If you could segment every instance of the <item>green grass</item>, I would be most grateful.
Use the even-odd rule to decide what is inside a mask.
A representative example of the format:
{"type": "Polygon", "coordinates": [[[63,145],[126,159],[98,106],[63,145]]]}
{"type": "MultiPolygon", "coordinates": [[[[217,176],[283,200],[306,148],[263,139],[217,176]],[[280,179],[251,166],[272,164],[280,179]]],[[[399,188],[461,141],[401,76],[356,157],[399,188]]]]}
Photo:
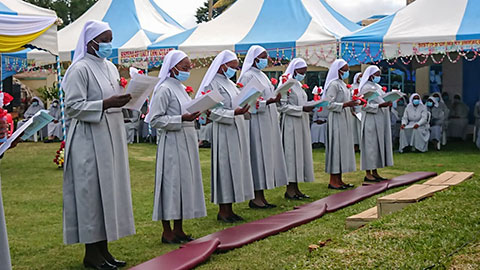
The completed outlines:
{"type": "MultiPolygon", "coordinates": [[[[304,225],[229,252],[214,255],[197,269],[421,269],[435,264],[437,268],[478,269],[480,265],[480,209],[480,152],[469,143],[455,142],[440,152],[395,154],[395,166],[381,171],[382,175],[391,177],[414,171],[434,171],[440,173],[447,170],[476,172],[474,178],[460,185],[354,231],[345,229],[345,218],[374,206],[377,197],[400,190],[394,189],[373,197],[304,225]],[[327,240],[333,240],[324,247],[312,252],[308,252],[308,245],[327,240]],[[457,248],[470,241],[466,246],[450,256],[457,248]]],[[[52,160],[59,144],[22,143],[15,149],[8,152],[2,161],[1,168],[3,197],[14,269],[82,269],[83,245],[64,245],[62,241],[62,171],[56,168],[52,160]]],[[[176,245],[161,244],[162,223],[151,221],[156,147],[148,144],[137,144],[129,147],[134,212],[137,234],[117,241],[110,245],[113,255],[128,261],[130,266],[135,265],[175,249],[176,245]]],[[[207,148],[200,151],[208,217],[185,221],[185,230],[197,238],[230,226],[216,221],[217,206],[210,202],[210,152],[207,148]]],[[[234,205],[236,212],[251,221],[289,210],[294,206],[305,202],[288,201],[283,199],[284,187],[266,192],[267,199],[279,207],[269,210],[252,210],[244,203],[234,205]]],[[[315,149],[314,156],[316,182],[300,185],[301,189],[312,197],[311,201],[325,197],[334,192],[327,189],[328,175],[324,173],[324,151],[315,149]]],[[[364,174],[359,171],[344,176],[345,181],[360,185],[364,174]]]]}

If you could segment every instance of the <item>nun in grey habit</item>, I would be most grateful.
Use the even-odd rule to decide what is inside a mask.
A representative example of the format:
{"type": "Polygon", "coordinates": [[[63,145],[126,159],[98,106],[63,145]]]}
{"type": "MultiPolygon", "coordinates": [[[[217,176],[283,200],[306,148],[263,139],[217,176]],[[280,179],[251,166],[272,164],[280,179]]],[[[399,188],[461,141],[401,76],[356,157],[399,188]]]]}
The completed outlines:
{"type": "Polygon", "coordinates": [[[49,138],[46,142],[53,142],[54,138],[63,139],[62,127],[61,118],[61,109],[59,105],[59,100],[55,99],[52,103],[49,109],[49,115],[51,115],[54,119],[53,121],[48,124],[48,134],[49,138]]]}
{"type": "Polygon", "coordinates": [[[379,96],[374,99],[368,101],[367,105],[363,107],[361,143],[360,147],[361,151],[361,169],[366,171],[365,181],[369,181],[378,182],[386,179],[380,176],[377,169],[389,166],[393,166],[393,154],[391,130],[391,123],[390,110],[391,102],[385,102],[380,95],[384,94],[379,84],[380,78],[380,69],[376,66],[372,65],[365,70],[359,86],[360,94],[364,94],[368,91],[376,91],[379,96]]]}
{"type": "Polygon", "coordinates": [[[439,106],[439,104],[433,96],[432,96],[427,99],[426,105],[428,110],[430,114],[430,134],[429,141],[432,142],[437,150],[440,150],[444,123],[445,119],[444,112],[439,106]]]}
{"type": "Polygon", "coordinates": [[[347,184],[342,181],[342,174],[355,171],[356,167],[353,136],[355,132],[353,122],[352,108],[359,104],[351,99],[351,94],[343,79],[347,79],[349,75],[349,67],[345,60],[341,59],[337,59],[332,64],[327,75],[325,86],[325,90],[322,99],[329,101],[328,108],[329,112],[327,124],[327,134],[325,156],[325,172],[330,174],[330,180],[328,188],[333,189],[346,189],[354,186],[351,184],[347,184]]]}
{"type": "Polygon", "coordinates": [[[88,21],[85,25],[79,39],[71,66],[67,71],[63,85],[66,95],[66,112],[71,121],[67,137],[64,170],[63,197],[63,220],[64,240],[66,244],[82,243],[86,244],[84,263],[86,267],[105,269],[115,269],[127,263],[117,260],[109,253],[107,243],[135,233],[131,196],[128,154],[124,124],[121,108],[131,99],[130,95],[121,94],[123,90],[118,83],[119,75],[115,66],[105,58],[111,54],[112,33],[108,23],[97,21],[88,21]]]}
{"type": "Polygon", "coordinates": [[[243,220],[243,218],[233,212],[232,203],[237,203],[252,199],[254,198],[254,192],[251,166],[248,128],[248,124],[243,115],[248,112],[249,106],[242,108],[237,108],[233,107],[233,98],[239,94],[239,91],[234,83],[230,80],[236,73],[239,63],[235,53],[226,50],[217,55],[209,68],[197,92],[197,97],[201,92],[212,91],[218,91],[224,98],[223,107],[216,108],[211,111],[210,118],[213,122],[212,129],[212,140],[211,198],[212,202],[219,205],[219,212],[217,216],[218,220],[229,223],[243,220]]]}
{"type": "Polygon", "coordinates": [[[406,147],[411,146],[413,150],[417,150],[421,152],[425,152],[428,151],[428,141],[430,136],[429,113],[426,106],[422,102],[420,96],[416,92],[410,96],[410,101],[406,109],[402,119],[402,124],[400,134],[400,146],[399,151],[402,153],[406,147]]]}
{"type": "Polygon", "coordinates": [[[298,183],[309,182],[314,182],[314,177],[312,151],[309,114],[315,107],[309,106],[305,106],[307,99],[307,95],[300,82],[304,80],[307,69],[307,63],[302,58],[296,58],[291,61],[282,77],[293,78],[296,82],[289,91],[287,95],[282,98],[278,109],[282,113],[281,132],[287,171],[288,183],[286,192],[284,196],[288,199],[296,199],[309,198],[309,196],[301,192],[298,187],[298,183]]]}
{"type": "Polygon", "coordinates": [[[200,112],[190,114],[185,111],[185,106],[191,99],[181,81],[188,80],[191,63],[184,51],[172,50],[165,57],[159,75],[160,80],[156,87],[146,120],[154,128],[158,130],[159,143],[157,149],[153,218],[154,222],[162,219],[164,231],[162,237],[162,243],[178,243],[194,240],[191,236],[185,234],[182,227],[182,220],[204,217],[206,212],[198,147],[198,140],[194,124],[194,120],[199,116],[200,112]],[[174,220],[174,228],[172,232],[170,225],[170,220],[174,220]]]}
{"type": "Polygon", "coordinates": [[[259,101],[257,109],[252,112],[249,122],[250,150],[252,173],[255,195],[255,199],[250,201],[249,206],[252,208],[272,208],[277,206],[268,203],[265,198],[263,190],[272,189],[278,187],[287,185],[287,175],[285,159],[282,153],[280,127],[278,118],[277,103],[280,101],[281,95],[274,96],[274,88],[270,80],[261,70],[266,67],[268,62],[266,50],[262,46],[253,45],[248,51],[242,69],[239,82],[246,86],[251,82],[255,81],[262,86],[262,95],[264,99],[259,101]]]}

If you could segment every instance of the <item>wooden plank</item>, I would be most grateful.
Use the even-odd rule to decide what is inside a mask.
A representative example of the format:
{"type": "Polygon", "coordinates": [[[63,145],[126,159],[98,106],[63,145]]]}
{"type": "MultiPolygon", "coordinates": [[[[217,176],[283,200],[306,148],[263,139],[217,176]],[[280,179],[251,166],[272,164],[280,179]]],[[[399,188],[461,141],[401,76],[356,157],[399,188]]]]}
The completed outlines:
{"type": "Polygon", "coordinates": [[[414,203],[416,202],[409,202],[405,203],[399,202],[381,202],[383,203],[377,202],[378,214],[379,218],[383,217],[389,214],[399,211],[409,205],[414,203]]]}
{"type": "Polygon", "coordinates": [[[435,193],[442,190],[448,188],[448,186],[435,186],[415,184],[401,191],[391,194],[382,197],[377,200],[378,203],[391,202],[397,202],[408,203],[417,202],[423,199],[431,196],[435,193]]]}
{"type": "Polygon", "coordinates": [[[459,184],[468,179],[473,177],[474,173],[472,172],[445,172],[440,175],[424,183],[426,185],[436,186],[440,185],[444,185],[451,186],[459,184]]]}
{"type": "Polygon", "coordinates": [[[377,219],[378,219],[377,209],[377,205],[360,213],[349,217],[346,220],[346,227],[350,229],[355,229],[365,225],[366,224],[377,219]]]}

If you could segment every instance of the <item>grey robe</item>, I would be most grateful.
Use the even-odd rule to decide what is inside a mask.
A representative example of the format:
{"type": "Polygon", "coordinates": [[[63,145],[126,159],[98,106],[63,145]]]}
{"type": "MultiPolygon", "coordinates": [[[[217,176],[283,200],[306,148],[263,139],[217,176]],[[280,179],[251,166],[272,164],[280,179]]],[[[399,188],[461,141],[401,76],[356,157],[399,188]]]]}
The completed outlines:
{"type": "Polygon", "coordinates": [[[454,102],[450,111],[449,127],[448,132],[448,137],[459,138],[466,140],[468,122],[468,118],[469,110],[468,106],[464,103],[460,101],[461,102],[454,102]]]}
{"type": "Polygon", "coordinates": [[[206,141],[210,143],[212,142],[212,124],[211,122],[204,125],[200,125],[200,128],[198,132],[199,140],[200,141],[206,141]]]}
{"type": "MultiPolygon", "coordinates": [[[[353,136],[354,144],[356,145],[360,145],[361,133],[361,117],[359,120],[355,115],[352,119],[353,131],[353,136]]],[[[357,106],[355,106],[351,109],[353,114],[354,113],[356,114],[358,113],[362,114],[362,110],[360,105],[357,106]]],[[[350,88],[351,92],[351,97],[353,97],[353,91],[356,89],[358,89],[359,84],[355,84],[357,83],[351,85],[353,86],[350,88]]]]}
{"type": "Polygon", "coordinates": [[[428,142],[430,134],[428,119],[429,118],[429,114],[426,106],[421,104],[416,107],[411,104],[409,104],[406,109],[404,115],[402,119],[402,125],[408,125],[417,124],[420,126],[416,129],[410,128],[402,129],[400,132],[400,146],[399,151],[402,152],[405,147],[409,146],[413,146],[419,151],[424,152],[428,151],[428,142]]]}
{"type": "MultiPolygon", "coordinates": [[[[361,148],[361,170],[372,170],[382,168],[389,166],[393,166],[393,154],[391,130],[391,123],[390,110],[388,107],[380,108],[379,105],[385,101],[379,96],[375,99],[368,102],[366,107],[362,107],[363,112],[362,119],[362,132],[360,148],[361,148]]],[[[368,87],[376,90],[380,95],[384,94],[380,86],[370,81],[369,81],[362,87],[364,88],[368,87]]]]}
{"type": "Polygon", "coordinates": [[[59,122],[55,123],[53,121],[48,124],[48,136],[54,136],[60,139],[63,139],[62,127],[61,118],[61,111],[60,104],[58,104],[57,107],[50,106],[49,111],[49,115],[51,115],[54,119],[55,120],[59,122]]]}
{"type": "Polygon", "coordinates": [[[112,108],[103,112],[103,99],[122,92],[118,83],[119,75],[115,66],[110,62],[88,54],[69,69],[64,86],[66,96],[66,113],[72,119],[68,133],[66,144],[63,195],[64,242],[68,244],[79,243],[92,243],[104,240],[112,241],[135,233],[131,198],[128,154],[123,116],[120,108],[112,108]]]}
{"type": "Polygon", "coordinates": [[[262,95],[265,100],[259,102],[259,107],[251,116],[249,123],[250,147],[252,174],[254,186],[254,190],[264,190],[287,185],[287,171],[284,157],[282,151],[280,129],[277,105],[274,103],[266,105],[266,100],[270,98],[274,95],[274,88],[267,76],[259,69],[253,67],[244,73],[240,81],[245,87],[251,80],[256,80],[263,86],[262,95]]]}
{"type": "Polygon", "coordinates": [[[442,133],[445,119],[444,115],[444,111],[440,108],[438,107],[435,107],[427,109],[430,113],[430,134],[429,141],[435,140],[439,142],[443,141],[442,140],[442,133]]]}
{"type": "Polygon", "coordinates": [[[291,88],[291,92],[282,98],[279,109],[282,114],[281,130],[285,159],[287,168],[288,182],[292,183],[301,182],[314,182],[314,177],[312,151],[309,113],[303,111],[303,107],[307,100],[307,95],[301,86],[300,81],[291,88]]]}
{"type": "Polygon", "coordinates": [[[391,122],[392,132],[392,140],[397,140],[400,136],[401,119],[402,119],[404,112],[406,108],[406,104],[408,103],[404,98],[405,105],[399,106],[398,104],[395,109],[392,106],[391,113],[391,118],[392,124],[391,122]]]}
{"type": "Polygon", "coordinates": [[[193,122],[182,122],[182,105],[192,100],[185,91],[185,87],[177,79],[167,78],[155,91],[152,102],[156,106],[150,108],[152,117],[150,123],[152,127],[158,130],[159,141],[157,149],[156,169],[154,199],[153,220],[173,220],[197,218],[206,216],[206,211],[198,147],[198,140],[193,122]]]}
{"type": "Polygon", "coordinates": [[[241,202],[254,198],[254,191],[251,168],[249,142],[248,125],[243,115],[234,115],[235,108],[232,107],[232,100],[239,92],[235,84],[223,75],[216,74],[213,80],[205,89],[219,92],[224,98],[224,107],[211,110],[210,118],[213,122],[212,131],[212,141],[211,199],[214,204],[224,204],[241,202]]]}
{"type": "Polygon", "coordinates": [[[140,116],[141,112],[136,110],[126,109],[122,109],[124,120],[126,133],[126,137],[127,143],[131,144],[134,143],[135,135],[138,130],[139,132],[140,126],[140,116]]]}
{"type": "Polygon", "coordinates": [[[311,135],[312,143],[320,143],[324,144],[326,143],[327,131],[327,123],[329,112],[327,108],[323,108],[320,112],[318,108],[315,108],[312,120],[311,129],[311,135]],[[321,120],[326,122],[322,124],[317,124],[316,121],[317,121],[321,120]]]}
{"type": "Polygon", "coordinates": [[[327,137],[325,155],[325,172],[332,174],[348,173],[356,170],[355,152],[354,147],[353,135],[355,131],[352,122],[354,117],[351,113],[351,108],[343,108],[343,103],[348,102],[350,100],[351,95],[345,84],[342,80],[338,79],[333,81],[332,81],[326,90],[326,97],[330,102],[328,108],[329,112],[327,126],[327,137]]]}
{"type": "Polygon", "coordinates": [[[3,205],[2,197],[1,182],[1,178],[0,180],[0,270],[10,270],[12,266],[11,267],[11,262],[9,248],[5,219],[3,205]]]}

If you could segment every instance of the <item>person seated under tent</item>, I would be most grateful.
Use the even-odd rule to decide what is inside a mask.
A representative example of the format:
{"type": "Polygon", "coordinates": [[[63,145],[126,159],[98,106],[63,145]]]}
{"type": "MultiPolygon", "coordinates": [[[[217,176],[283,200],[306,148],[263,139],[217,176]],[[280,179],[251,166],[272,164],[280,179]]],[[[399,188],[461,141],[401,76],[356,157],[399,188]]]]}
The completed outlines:
{"type": "Polygon", "coordinates": [[[141,115],[140,111],[133,110],[129,109],[122,109],[122,114],[123,112],[125,126],[127,143],[129,144],[133,144],[135,139],[135,134],[139,133],[140,123],[140,117],[141,115]]]}
{"type": "Polygon", "coordinates": [[[49,123],[47,127],[48,131],[48,139],[43,142],[46,143],[57,142],[63,139],[61,116],[61,110],[59,102],[59,100],[55,99],[52,103],[49,108],[49,115],[53,117],[54,119],[53,121],[49,123]]]}
{"type": "Polygon", "coordinates": [[[400,142],[399,151],[400,153],[404,152],[405,148],[410,146],[412,151],[419,150],[417,151],[424,152],[428,151],[428,141],[430,136],[430,132],[429,121],[430,115],[426,106],[422,102],[419,95],[415,93],[410,96],[410,102],[405,110],[404,114],[402,118],[402,123],[400,133],[400,142]]]}
{"type": "Polygon", "coordinates": [[[427,109],[430,114],[430,136],[429,141],[433,143],[437,151],[439,151],[441,146],[442,135],[442,131],[444,124],[445,117],[444,112],[439,106],[439,104],[433,96],[428,98],[426,103],[427,109]]]}
{"type": "Polygon", "coordinates": [[[321,144],[325,145],[327,133],[327,124],[328,116],[329,112],[327,108],[315,108],[313,116],[311,126],[311,132],[312,148],[316,148],[320,147],[320,143],[321,144]]]}
{"type": "Polygon", "coordinates": [[[461,96],[457,94],[454,98],[450,112],[449,119],[449,123],[448,136],[454,138],[460,138],[465,141],[467,133],[468,121],[469,108],[466,104],[461,101],[461,96]]]}
{"type": "Polygon", "coordinates": [[[391,108],[391,117],[392,139],[392,143],[396,143],[399,139],[400,135],[400,128],[402,124],[402,119],[403,115],[408,103],[406,97],[402,97],[402,98],[395,102],[394,102],[392,107],[391,108]]]}
{"type": "Polygon", "coordinates": [[[25,123],[39,111],[43,109],[44,109],[44,105],[41,99],[35,96],[31,99],[31,103],[27,110],[25,111],[23,115],[23,119],[17,123],[17,129],[19,128],[25,123]]]}
{"type": "Polygon", "coordinates": [[[477,138],[480,138],[480,100],[476,102],[474,109],[475,124],[474,129],[474,142],[476,142],[478,146],[480,142],[480,140],[477,138]]]}

